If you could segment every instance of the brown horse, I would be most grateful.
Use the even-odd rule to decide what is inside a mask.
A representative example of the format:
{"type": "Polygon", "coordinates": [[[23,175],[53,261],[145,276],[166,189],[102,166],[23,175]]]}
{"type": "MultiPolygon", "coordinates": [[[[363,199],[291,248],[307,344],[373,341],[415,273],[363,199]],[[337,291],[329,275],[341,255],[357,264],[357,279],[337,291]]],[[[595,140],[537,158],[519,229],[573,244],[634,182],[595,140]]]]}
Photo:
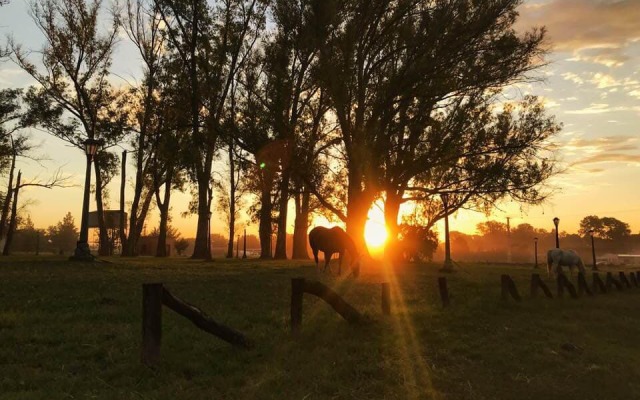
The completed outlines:
{"type": "Polygon", "coordinates": [[[309,233],[309,242],[312,249],[317,268],[319,267],[318,252],[321,251],[325,254],[325,264],[324,271],[326,271],[333,254],[338,252],[339,256],[339,268],[338,275],[341,275],[341,269],[342,261],[345,251],[349,253],[352,259],[350,267],[353,271],[354,276],[358,277],[359,271],[359,255],[355,244],[351,238],[344,230],[339,227],[328,228],[322,227],[315,227],[309,233]]]}

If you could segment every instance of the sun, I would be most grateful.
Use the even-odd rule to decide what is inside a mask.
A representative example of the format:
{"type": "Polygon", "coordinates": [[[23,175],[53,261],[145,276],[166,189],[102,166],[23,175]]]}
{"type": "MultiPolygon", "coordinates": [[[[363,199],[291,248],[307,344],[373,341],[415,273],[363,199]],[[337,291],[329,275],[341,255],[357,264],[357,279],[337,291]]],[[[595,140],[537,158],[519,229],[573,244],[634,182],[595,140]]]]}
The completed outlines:
{"type": "Polygon", "coordinates": [[[378,250],[383,248],[387,240],[388,234],[385,224],[383,212],[379,208],[374,205],[370,210],[368,214],[368,219],[365,228],[364,234],[366,243],[370,250],[378,250]]]}

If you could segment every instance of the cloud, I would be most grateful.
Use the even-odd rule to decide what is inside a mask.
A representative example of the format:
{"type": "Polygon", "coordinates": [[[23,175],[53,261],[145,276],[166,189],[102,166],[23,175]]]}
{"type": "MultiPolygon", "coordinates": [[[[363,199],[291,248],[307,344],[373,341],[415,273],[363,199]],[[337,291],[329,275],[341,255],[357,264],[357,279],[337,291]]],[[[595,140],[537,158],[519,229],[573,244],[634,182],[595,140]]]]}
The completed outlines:
{"type": "Polygon", "coordinates": [[[624,52],[625,47],[640,38],[640,0],[552,0],[544,3],[532,4],[525,4],[519,9],[521,17],[516,28],[520,30],[525,30],[529,27],[538,26],[546,26],[554,50],[573,53],[573,60],[588,61],[603,64],[609,66],[619,66],[629,59],[624,52]]]}
{"type": "Polygon", "coordinates": [[[612,163],[640,164],[640,140],[637,136],[623,135],[616,135],[591,139],[581,138],[572,138],[567,142],[560,144],[561,148],[575,155],[582,155],[582,157],[572,162],[570,166],[572,169],[583,172],[601,172],[603,168],[594,166],[584,167],[584,165],[588,165],[607,162],[612,163]]]}
{"type": "Polygon", "coordinates": [[[572,166],[588,164],[606,162],[616,162],[631,163],[640,165],[640,154],[633,154],[611,153],[605,154],[599,154],[584,158],[573,163],[572,166]]]}
{"type": "Polygon", "coordinates": [[[592,103],[589,107],[581,109],[565,111],[565,114],[576,115],[581,115],[600,114],[612,112],[631,111],[639,111],[640,107],[618,106],[614,107],[608,104],[604,103],[592,103]]]}

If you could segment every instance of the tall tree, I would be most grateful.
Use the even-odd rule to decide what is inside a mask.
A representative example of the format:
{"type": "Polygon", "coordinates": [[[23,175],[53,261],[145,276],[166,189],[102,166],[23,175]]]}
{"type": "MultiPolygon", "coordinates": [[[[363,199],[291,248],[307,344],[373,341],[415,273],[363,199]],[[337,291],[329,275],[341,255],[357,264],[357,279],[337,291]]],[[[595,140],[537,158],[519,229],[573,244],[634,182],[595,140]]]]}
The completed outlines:
{"type": "MultiPolygon", "coordinates": [[[[99,17],[103,6],[100,0],[89,3],[84,0],[40,0],[32,4],[32,18],[46,39],[45,47],[37,54],[42,54],[41,68],[29,59],[30,52],[25,51],[12,37],[9,42],[13,60],[37,82],[38,86],[31,87],[25,98],[30,107],[29,121],[40,124],[52,134],[83,150],[85,139],[102,139],[106,145],[118,143],[122,137],[124,115],[117,103],[118,95],[108,82],[109,73],[118,30],[118,21],[112,18],[110,25],[103,29],[103,19],[99,17]]],[[[96,162],[96,194],[101,243],[105,243],[107,234],[102,207],[102,186],[100,179],[99,166],[96,162]]]]}
{"type": "MultiPolygon", "coordinates": [[[[163,93],[160,81],[162,74],[163,53],[166,39],[160,29],[162,21],[157,11],[155,3],[150,0],[127,0],[125,11],[122,21],[123,28],[130,40],[137,48],[143,64],[143,80],[141,85],[133,91],[133,108],[134,112],[131,129],[133,133],[131,140],[135,170],[134,185],[128,224],[128,235],[122,235],[122,256],[136,256],[137,246],[155,191],[153,175],[160,172],[154,169],[160,164],[155,160],[158,156],[159,135],[170,134],[165,128],[165,119],[167,115],[167,104],[163,104],[163,93]]],[[[161,213],[170,206],[167,201],[166,207],[160,207],[161,213]]],[[[162,248],[166,253],[166,247],[162,242],[162,248]]],[[[173,184],[169,183],[169,192],[173,184]]],[[[166,216],[163,221],[168,221],[166,216]]]]}
{"type": "MultiPolygon", "coordinates": [[[[336,1],[321,58],[321,80],[332,102],[333,110],[340,125],[348,171],[347,231],[362,245],[364,228],[368,211],[373,201],[385,187],[386,162],[391,145],[420,146],[415,142],[439,122],[432,117],[445,107],[473,94],[516,82],[535,68],[542,53],[543,31],[534,30],[520,37],[512,29],[521,0],[497,0],[492,2],[407,0],[393,2],[383,1],[344,0],[336,1]]],[[[412,177],[411,166],[397,164],[397,173],[405,182],[412,177]]]]}
{"type": "Polygon", "coordinates": [[[183,85],[189,109],[191,133],[189,146],[191,150],[189,161],[192,180],[197,186],[197,207],[198,219],[193,258],[210,259],[211,255],[208,244],[209,216],[211,209],[211,193],[212,165],[224,121],[229,112],[230,92],[233,83],[242,64],[253,48],[264,23],[265,5],[256,0],[232,0],[216,3],[212,9],[208,8],[206,2],[201,0],[157,0],[160,12],[165,23],[170,43],[182,65],[183,74],[177,78],[183,85]]]}

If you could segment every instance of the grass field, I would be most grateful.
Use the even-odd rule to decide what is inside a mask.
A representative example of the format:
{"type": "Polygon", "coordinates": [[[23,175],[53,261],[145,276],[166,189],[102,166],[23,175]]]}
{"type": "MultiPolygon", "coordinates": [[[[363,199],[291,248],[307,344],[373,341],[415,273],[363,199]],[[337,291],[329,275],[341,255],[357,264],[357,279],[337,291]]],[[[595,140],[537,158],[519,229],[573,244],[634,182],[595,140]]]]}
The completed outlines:
{"type": "Polygon", "coordinates": [[[451,305],[443,310],[436,290],[437,265],[406,266],[393,272],[366,265],[359,280],[335,279],[317,273],[310,262],[217,261],[208,263],[179,259],[110,259],[111,263],[72,264],[59,257],[5,257],[0,260],[0,399],[10,399],[518,399],[639,399],[640,389],[640,288],[580,299],[530,299],[528,295],[530,267],[518,266],[461,265],[456,273],[448,275],[451,305]],[[203,309],[208,315],[246,334],[257,344],[253,350],[239,350],[194,327],[191,322],[164,308],[161,364],[153,370],[140,363],[141,321],[141,283],[162,282],[177,296],[203,309]],[[346,323],[322,301],[305,294],[303,326],[296,339],[289,334],[290,285],[292,277],[316,278],[330,285],[355,307],[373,319],[373,323],[356,327],[346,323]],[[521,303],[501,302],[499,281],[501,273],[511,273],[524,299],[521,303]],[[380,284],[384,281],[392,282],[392,316],[380,314],[380,284]]]}

